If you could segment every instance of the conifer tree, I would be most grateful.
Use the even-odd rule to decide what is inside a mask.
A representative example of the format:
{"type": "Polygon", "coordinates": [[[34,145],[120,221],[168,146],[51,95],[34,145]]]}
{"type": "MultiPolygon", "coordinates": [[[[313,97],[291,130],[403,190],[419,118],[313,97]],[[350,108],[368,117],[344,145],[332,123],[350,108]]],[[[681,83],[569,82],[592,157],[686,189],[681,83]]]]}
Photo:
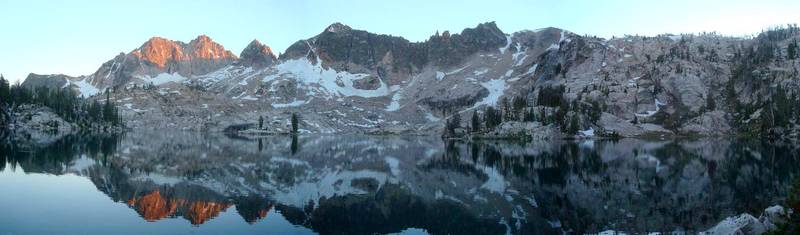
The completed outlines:
{"type": "Polygon", "coordinates": [[[0,103],[6,104],[10,104],[10,97],[11,99],[10,90],[10,86],[8,81],[4,79],[3,75],[0,74],[0,103]]]}
{"type": "Polygon", "coordinates": [[[477,112],[477,110],[473,110],[473,113],[471,121],[472,129],[473,132],[476,132],[480,130],[480,118],[477,112]]]}
{"type": "Polygon", "coordinates": [[[716,108],[716,103],[714,99],[712,94],[709,93],[708,95],[707,93],[706,106],[707,111],[714,111],[716,108]]]}
{"type": "Polygon", "coordinates": [[[298,118],[296,114],[297,113],[292,113],[291,120],[291,125],[292,131],[290,132],[295,134],[298,133],[298,118]]]}
{"type": "Polygon", "coordinates": [[[797,42],[796,40],[791,43],[789,43],[787,50],[787,55],[788,59],[792,60],[797,59],[798,55],[797,53],[798,47],[797,42]]]}

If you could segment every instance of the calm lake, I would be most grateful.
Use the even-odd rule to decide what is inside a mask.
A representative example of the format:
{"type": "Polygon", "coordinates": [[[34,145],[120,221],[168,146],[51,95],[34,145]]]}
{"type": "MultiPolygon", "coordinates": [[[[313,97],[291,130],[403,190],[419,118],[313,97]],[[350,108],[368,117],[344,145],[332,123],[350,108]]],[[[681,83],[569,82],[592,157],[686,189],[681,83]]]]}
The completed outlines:
{"type": "Polygon", "coordinates": [[[729,216],[746,212],[758,214],[763,209],[781,202],[800,166],[800,158],[790,147],[755,140],[713,139],[586,141],[562,141],[527,143],[499,141],[445,143],[438,137],[404,136],[273,136],[260,139],[233,138],[220,134],[170,132],[134,132],[116,136],[76,135],[45,143],[13,143],[0,146],[0,234],[412,234],[524,234],[595,233],[607,230],[639,232],[704,231],[729,216]]]}

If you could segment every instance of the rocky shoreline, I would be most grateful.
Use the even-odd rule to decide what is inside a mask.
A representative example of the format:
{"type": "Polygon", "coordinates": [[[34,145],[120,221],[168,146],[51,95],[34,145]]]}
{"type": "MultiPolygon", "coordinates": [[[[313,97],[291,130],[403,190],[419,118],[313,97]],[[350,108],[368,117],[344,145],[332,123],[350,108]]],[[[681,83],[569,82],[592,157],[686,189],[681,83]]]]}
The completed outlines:
{"type": "Polygon", "coordinates": [[[11,138],[23,138],[36,143],[51,143],[65,136],[80,133],[120,133],[126,130],[123,126],[104,125],[96,123],[88,126],[82,126],[65,120],[46,106],[30,104],[24,104],[9,110],[10,115],[7,125],[2,128],[11,138]]]}

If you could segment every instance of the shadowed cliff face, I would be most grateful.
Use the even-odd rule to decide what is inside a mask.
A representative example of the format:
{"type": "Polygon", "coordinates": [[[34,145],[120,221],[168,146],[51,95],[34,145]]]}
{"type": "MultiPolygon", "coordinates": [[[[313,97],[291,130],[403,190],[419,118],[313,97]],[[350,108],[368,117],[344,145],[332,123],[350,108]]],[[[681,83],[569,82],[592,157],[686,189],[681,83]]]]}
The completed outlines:
{"type": "Polygon", "coordinates": [[[335,23],[329,26],[321,33],[314,37],[296,42],[286,50],[281,59],[292,59],[303,58],[309,55],[309,51],[313,51],[326,66],[345,71],[383,74],[398,73],[407,76],[417,73],[429,62],[444,67],[455,66],[467,60],[469,56],[479,52],[494,52],[506,43],[506,35],[492,22],[480,24],[474,28],[465,29],[459,34],[451,34],[446,31],[441,35],[438,34],[423,42],[411,42],[401,37],[371,33],[363,30],[356,30],[340,23],[335,23]]]}
{"type": "Polygon", "coordinates": [[[257,68],[262,68],[271,65],[277,61],[277,57],[273,53],[270,47],[264,44],[257,40],[254,40],[241,52],[240,57],[239,64],[250,67],[257,68]]]}
{"type": "Polygon", "coordinates": [[[20,168],[30,173],[74,174],[89,178],[98,190],[135,211],[146,221],[158,221],[168,218],[182,218],[199,227],[234,208],[245,224],[257,224],[276,213],[287,221],[323,234],[359,234],[392,233],[416,227],[435,234],[481,234],[546,234],[565,231],[592,233],[607,230],[635,232],[672,231],[676,228],[702,232],[730,215],[762,210],[781,201],[800,162],[793,146],[758,141],[721,139],[679,140],[640,140],[518,143],[497,141],[483,142],[442,142],[436,137],[302,136],[296,139],[280,136],[258,139],[231,139],[225,136],[184,133],[130,133],[125,136],[70,136],[46,146],[0,145],[0,166],[20,168]]]}

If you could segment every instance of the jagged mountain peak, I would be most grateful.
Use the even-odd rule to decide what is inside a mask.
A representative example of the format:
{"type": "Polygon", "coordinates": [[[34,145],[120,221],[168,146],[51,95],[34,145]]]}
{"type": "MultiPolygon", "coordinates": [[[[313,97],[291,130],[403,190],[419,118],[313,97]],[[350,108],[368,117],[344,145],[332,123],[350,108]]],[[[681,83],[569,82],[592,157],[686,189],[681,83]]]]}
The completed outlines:
{"type": "Polygon", "coordinates": [[[182,61],[196,59],[229,60],[233,60],[237,59],[236,55],[226,50],[221,44],[214,42],[208,35],[201,34],[187,44],[179,41],[172,40],[157,36],[152,37],[140,47],[132,52],[131,54],[141,60],[149,62],[163,68],[169,61],[182,61]]]}
{"type": "Polygon", "coordinates": [[[351,27],[346,25],[339,22],[335,22],[327,27],[325,30],[325,32],[330,32],[334,33],[339,32],[344,32],[352,30],[352,28],[351,27]]]}
{"type": "Polygon", "coordinates": [[[259,40],[255,39],[248,44],[248,45],[240,54],[240,62],[242,65],[256,67],[262,67],[267,66],[273,63],[277,58],[273,53],[270,47],[262,43],[259,40]]]}
{"type": "Polygon", "coordinates": [[[500,39],[504,41],[505,39],[505,33],[497,27],[496,23],[494,21],[490,22],[482,23],[473,28],[467,28],[461,31],[461,35],[465,37],[472,38],[479,40],[495,40],[500,39]]]}
{"type": "Polygon", "coordinates": [[[181,43],[157,36],[156,37],[152,37],[137,49],[130,54],[142,60],[156,65],[161,68],[165,67],[170,60],[185,60],[183,49],[181,43]]]}
{"type": "Polygon", "coordinates": [[[193,40],[192,41],[209,42],[213,42],[213,40],[208,36],[204,34],[200,34],[193,40]]]}
{"type": "Polygon", "coordinates": [[[474,29],[479,30],[484,30],[494,32],[498,32],[502,33],[502,30],[500,30],[495,21],[489,21],[491,22],[486,22],[478,24],[474,29]]]}
{"type": "Polygon", "coordinates": [[[161,36],[153,36],[148,39],[148,40],[144,42],[142,46],[146,46],[150,44],[165,43],[179,43],[161,36]]]}
{"type": "Polygon", "coordinates": [[[189,43],[191,53],[194,58],[219,60],[222,59],[229,59],[233,60],[238,59],[236,55],[229,51],[224,48],[221,44],[217,43],[205,34],[201,34],[196,38],[189,43]]]}
{"type": "Polygon", "coordinates": [[[256,49],[264,53],[272,54],[271,48],[257,39],[254,39],[249,43],[243,51],[244,52],[248,50],[249,49],[256,49]]]}

